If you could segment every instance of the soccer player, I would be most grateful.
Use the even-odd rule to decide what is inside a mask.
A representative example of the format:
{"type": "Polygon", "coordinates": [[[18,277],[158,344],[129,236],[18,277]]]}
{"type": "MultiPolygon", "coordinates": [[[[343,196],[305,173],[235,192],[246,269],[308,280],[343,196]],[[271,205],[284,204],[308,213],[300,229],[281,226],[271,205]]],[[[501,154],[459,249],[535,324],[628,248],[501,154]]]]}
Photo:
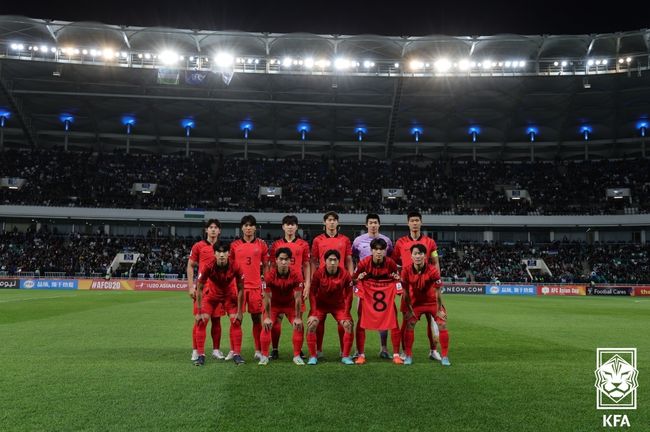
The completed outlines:
{"type": "Polygon", "coordinates": [[[252,332],[255,346],[255,353],[254,358],[258,360],[262,357],[261,351],[260,336],[262,327],[261,318],[263,310],[262,287],[262,272],[267,267],[268,261],[268,245],[261,239],[256,237],[256,233],[257,225],[255,217],[251,215],[246,215],[241,219],[240,226],[243,234],[242,238],[234,241],[231,246],[231,250],[234,260],[241,268],[245,276],[244,289],[244,304],[246,305],[248,313],[250,313],[253,326],[252,332]]]}
{"type": "Polygon", "coordinates": [[[441,361],[442,366],[451,366],[448,357],[449,337],[446,325],[447,316],[446,311],[440,300],[440,273],[437,267],[427,261],[428,249],[422,244],[413,244],[411,248],[412,264],[403,267],[401,275],[404,291],[403,303],[407,310],[405,317],[407,323],[404,335],[405,357],[404,364],[408,365],[412,364],[412,351],[414,340],[414,329],[417,322],[423,314],[432,316],[440,329],[441,361]]]}
{"type": "MultiPolygon", "coordinates": [[[[436,242],[431,238],[421,233],[422,221],[422,215],[417,211],[412,211],[407,214],[407,221],[409,229],[409,234],[398,239],[396,243],[393,258],[403,269],[412,263],[411,252],[411,247],[415,244],[421,244],[425,246],[427,259],[429,263],[436,267],[440,274],[440,267],[436,242]]],[[[428,314],[426,317],[428,324],[427,329],[427,335],[429,340],[430,348],[429,359],[441,361],[441,357],[436,348],[436,341],[431,326],[431,318],[428,314]]],[[[407,311],[403,302],[400,309],[404,315],[407,311]]],[[[402,331],[405,332],[406,324],[406,320],[402,321],[402,331]]],[[[404,339],[404,332],[402,338],[404,339]]]]}
{"type": "Polygon", "coordinates": [[[263,283],[264,305],[265,311],[261,336],[262,354],[259,364],[264,365],[268,364],[269,358],[269,346],[271,342],[273,328],[278,322],[281,327],[283,316],[286,316],[293,327],[293,362],[297,365],[305,365],[300,353],[303,342],[302,301],[303,281],[301,273],[296,271],[289,266],[293,255],[291,249],[284,247],[276,250],[274,254],[276,266],[266,272],[263,283]]]}
{"type": "MultiPolygon", "coordinates": [[[[329,211],[323,215],[324,227],[325,232],[315,237],[312,243],[311,260],[311,272],[313,276],[317,268],[323,268],[325,265],[324,253],[330,250],[335,250],[339,252],[340,265],[342,269],[347,270],[350,276],[354,273],[354,269],[352,257],[351,244],[350,239],[346,236],[338,232],[339,226],[339,217],[337,213],[333,211],[329,211]]],[[[318,342],[318,351],[322,353],[322,342],[324,335],[324,321],[321,321],[317,336],[318,342]]],[[[343,343],[344,331],[343,327],[339,325],[338,330],[341,353],[343,350],[343,343]]]]}
{"type": "Polygon", "coordinates": [[[241,354],[242,332],[241,326],[243,305],[244,276],[238,265],[229,259],[229,253],[230,245],[216,243],[212,246],[215,259],[212,265],[204,268],[199,274],[197,281],[197,293],[196,297],[197,311],[195,318],[198,327],[197,336],[197,348],[199,355],[194,364],[198,366],[203,366],[205,361],[204,346],[206,333],[205,326],[216,308],[220,307],[228,313],[231,322],[230,331],[231,345],[234,351],[233,358],[235,365],[244,364],[241,354]],[[236,283],[237,290],[236,295],[232,289],[232,282],[236,283]]]}
{"type": "Polygon", "coordinates": [[[354,362],[350,357],[350,352],[354,338],[352,317],[350,311],[352,300],[352,280],[350,274],[340,266],[341,255],[339,251],[331,249],[322,254],[325,264],[313,274],[310,295],[310,311],[307,324],[308,328],[307,341],[310,354],[308,364],[313,365],[318,364],[317,345],[317,337],[316,332],[320,322],[323,322],[328,312],[343,327],[344,331],[341,363],[352,366],[354,362]]]}
{"type": "Polygon", "coordinates": [[[357,283],[359,299],[359,320],[356,330],[358,356],[355,361],[356,364],[365,364],[365,328],[384,331],[391,330],[391,339],[393,346],[393,362],[397,364],[404,364],[399,355],[399,350],[401,338],[396,316],[395,297],[402,286],[395,283],[401,279],[396,264],[391,258],[386,257],[387,243],[383,238],[374,238],[370,244],[372,255],[364,258],[359,262],[353,278],[357,283]]]}
{"type": "MultiPolygon", "coordinates": [[[[205,239],[197,242],[192,246],[186,269],[187,275],[189,296],[196,301],[196,291],[194,277],[194,267],[197,266],[199,272],[213,264],[215,259],[213,245],[217,243],[221,228],[220,220],[216,219],[209,219],[205,224],[205,239]]],[[[213,349],[212,356],[216,359],[224,359],[224,356],[220,349],[221,331],[222,333],[220,318],[225,312],[220,308],[216,308],[211,317],[211,335],[213,342],[213,349]]],[[[192,332],[193,340],[193,347],[191,360],[196,361],[199,355],[196,344],[198,325],[195,321],[192,332]]],[[[196,315],[196,302],[193,302],[193,314],[196,315]]],[[[212,283],[208,280],[208,289],[212,283]]]]}
{"type": "MultiPolygon", "coordinates": [[[[379,233],[380,223],[380,217],[376,214],[371,213],[366,216],[366,223],[367,233],[359,236],[355,238],[352,244],[352,253],[353,257],[360,261],[372,254],[371,243],[374,239],[379,238],[383,239],[386,243],[386,256],[390,256],[393,249],[392,241],[386,236],[379,233]]],[[[361,303],[359,303],[358,310],[358,319],[356,329],[357,359],[361,352],[359,349],[359,340],[365,341],[365,330],[360,327],[362,308],[361,303]]],[[[387,348],[387,331],[380,331],[380,342],[381,344],[380,357],[386,359],[390,358],[387,348]]]]}
{"type": "MultiPolygon", "coordinates": [[[[302,307],[301,312],[305,312],[305,302],[308,298],[311,280],[310,252],[309,244],[297,235],[298,223],[298,218],[294,215],[285,215],[282,220],[283,237],[275,241],[270,248],[270,256],[272,260],[275,256],[276,252],[281,248],[289,248],[292,253],[289,267],[294,271],[302,275],[304,283],[302,307]]],[[[270,359],[277,359],[279,356],[278,346],[282,328],[282,315],[280,315],[279,320],[274,321],[271,334],[272,340],[272,348],[270,359]]],[[[270,263],[274,264],[274,260],[270,263]]]]}

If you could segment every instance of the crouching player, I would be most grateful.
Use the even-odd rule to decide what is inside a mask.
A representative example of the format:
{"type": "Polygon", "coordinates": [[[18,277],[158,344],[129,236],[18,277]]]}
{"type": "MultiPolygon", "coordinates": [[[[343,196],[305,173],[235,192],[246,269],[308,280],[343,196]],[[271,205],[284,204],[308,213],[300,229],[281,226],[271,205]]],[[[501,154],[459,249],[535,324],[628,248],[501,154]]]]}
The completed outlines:
{"type": "Polygon", "coordinates": [[[365,364],[365,329],[384,331],[391,330],[391,340],[393,347],[393,362],[397,364],[404,364],[399,355],[401,333],[397,321],[397,312],[395,304],[395,298],[397,294],[401,294],[400,276],[397,270],[397,264],[391,259],[386,257],[387,243],[383,238],[375,238],[370,242],[371,254],[360,261],[353,277],[357,282],[359,302],[359,310],[360,320],[357,326],[356,339],[358,354],[355,364],[365,364]]]}
{"type": "Polygon", "coordinates": [[[261,340],[262,356],[259,362],[260,365],[267,365],[269,361],[269,347],[271,343],[273,327],[281,327],[283,317],[286,316],[293,327],[293,362],[297,365],[305,365],[300,355],[303,340],[302,303],[303,282],[301,274],[290,268],[292,253],[289,248],[283,247],[275,251],[275,266],[265,273],[262,285],[264,300],[264,311],[263,328],[260,336],[261,340]]]}
{"type": "Polygon", "coordinates": [[[403,268],[401,276],[404,290],[404,299],[407,310],[405,317],[407,323],[404,335],[404,344],[406,357],[404,361],[405,366],[412,364],[412,351],[414,340],[414,329],[422,314],[429,314],[440,330],[440,339],[442,359],[440,363],[444,366],[451,366],[448,358],[449,336],[446,326],[446,309],[442,306],[440,290],[441,286],[439,269],[426,261],[427,248],[421,244],[415,244],[410,248],[411,252],[412,264],[403,268]]]}
{"type": "Polygon", "coordinates": [[[231,344],[234,354],[233,359],[236,365],[244,363],[241,353],[242,335],[241,323],[242,319],[244,279],[243,273],[237,264],[229,260],[229,244],[220,244],[214,243],[213,248],[216,260],[214,264],[202,270],[198,277],[197,286],[197,313],[194,318],[202,332],[198,333],[197,341],[198,359],[193,363],[198,366],[202,366],[205,361],[204,347],[205,343],[205,325],[210,319],[215,308],[221,306],[229,316],[231,324],[230,329],[230,336],[231,344]],[[236,281],[237,291],[236,296],[231,288],[232,281],[236,281]],[[204,294],[203,290],[208,280],[212,282],[204,294]]]}
{"type": "Polygon", "coordinates": [[[339,266],[341,257],[338,251],[331,249],[326,251],[323,257],[325,265],[317,270],[312,276],[310,295],[310,311],[307,326],[307,343],[309,350],[309,356],[308,365],[317,365],[317,337],[316,333],[319,323],[323,321],[328,313],[332,315],[337,322],[344,328],[342,357],[341,362],[347,365],[353,365],[354,361],[349,357],[354,337],[353,332],[353,321],[350,312],[352,300],[352,280],[349,272],[339,266]]]}

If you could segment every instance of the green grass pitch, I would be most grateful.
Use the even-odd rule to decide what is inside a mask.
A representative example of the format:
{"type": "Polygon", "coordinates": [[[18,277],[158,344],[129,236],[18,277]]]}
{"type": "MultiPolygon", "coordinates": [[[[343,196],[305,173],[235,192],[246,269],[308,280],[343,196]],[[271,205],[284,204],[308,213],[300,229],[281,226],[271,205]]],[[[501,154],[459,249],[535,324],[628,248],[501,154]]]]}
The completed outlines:
{"type": "MultiPolygon", "coordinates": [[[[359,367],[338,364],[338,338],[330,316],[325,337],[325,360],[315,367],[298,367],[290,362],[291,334],[286,322],[281,342],[281,359],[264,368],[254,363],[250,319],[245,316],[243,354],[248,363],[236,368],[232,363],[209,359],[204,368],[193,367],[190,361],[191,302],[185,293],[167,292],[0,291],[0,431],[150,430],[161,431],[438,431],[602,431],[602,412],[595,409],[594,369],[597,347],[637,347],[639,384],[637,410],[610,414],[628,414],[632,431],[650,429],[650,298],[544,297],[529,298],[447,295],[452,366],[446,369],[428,359],[424,322],[417,325],[413,367],[396,366],[376,356],[379,346],[376,332],[367,333],[368,364],[359,367]]],[[[223,333],[222,346],[228,345],[227,324],[223,333]]],[[[205,347],[211,349],[210,336],[205,347]]]]}

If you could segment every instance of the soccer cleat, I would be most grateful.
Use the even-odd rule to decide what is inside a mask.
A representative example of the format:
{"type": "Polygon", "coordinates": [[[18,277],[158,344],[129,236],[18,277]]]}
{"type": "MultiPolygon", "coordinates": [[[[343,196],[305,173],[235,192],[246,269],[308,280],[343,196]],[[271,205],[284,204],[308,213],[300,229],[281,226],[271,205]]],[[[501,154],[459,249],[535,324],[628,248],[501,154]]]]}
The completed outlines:
{"type": "Polygon", "coordinates": [[[317,351],[317,357],[318,359],[322,359],[324,356],[323,352],[321,351],[317,351]]]}
{"type": "Polygon", "coordinates": [[[255,351],[254,358],[254,360],[261,360],[263,356],[261,352],[259,351],[255,351]]]}
{"type": "Polygon", "coordinates": [[[301,349],[300,353],[300,357],[303,359],[306,359],[307,357],[301,349]]]}
{"type": "Polygon", "coordinates": [[[234,354],[233,356],[233,360],[235,364],[237,366],[245,363],[245,360],[238,354],[234,354]]]}
{"type": "Polygon", "coordinates": [[[305,363],[303,359],[298,355],[293,357],[293,363],[299,366],[301,366],[305,365],[305,363]]]}
{"type": "Polygon", "coordinates": [[[307,364],[310,365],[316,365],[318,362],[318,358],[316,357],[310,357],[308,360],[307,364]]]}
{"type": "Polygon", "coordinates": [[[392,362],[395,364],[399,365],[403,365],[404,364],[404,360],[401,359],[399,355],[394,355],[393,358],[392,362]]]}
{"type": "Polygon", "coordinates": [[[342,357],[341,359],[341,363],[343,363],[345,365],[353,365],[356,363],[348,356],[346,357],[342,357]]]}
{"type": "Polygon", "coordinates": [[[228,361],[232,360],[235,354],[234,351],[231,350],[226,356],[224,360],[227,361],[228,361]]]}
{"type": "Polygon", "coordinates": [[[212,358],[219,360],[224,360],[225,358],[224,354],[218,349],[214,349],[212,354],[212,358]]]}
{"type": "Polygon", "coordinates": [[[412,365],[413,362],[412,357],[408,356],[407,355],[403,361],[403,364],[406,365],[412,365]]]}
{"type": "Polygon", "coordinates": [[[258,363],[258,365],[260,365],[265,366],[269,364],[269,357],[262,355],[258,363]]]}
{"type": "Polygon", "coordinates": [[[434,360],[441,361],[442,359],[442,358],[438,352],[437,350],[430,350],[429,359],[434,360]]]}
{"type": "Polygon", "coordinates": [[[205,355],[199,355],[195,361],[192,363],[196,366],[204,366],[205,362],[205,355]]]}
{"type": "Polygon", "coordinates": [[[355,364],[360,365],[362,365],[366,363],[366,360],[365,355],[360,355],[354,360],[355,364]]]}
{"type": "Polygon", "coordinates": [[[353,359],[357,359],[360,355],[358,351],[354,353],[351,357],[353,359]]]}
{"type": "Polygon", "coordinates": [[[399,355],[399,357],[403,360],[407,359],[406,358],[406,354],[404,352],[400,352],[399,355]]]}
{"type": "Polygon", "coordinates": [[[193,351],[192,349],[191,360],[193,362],[197,360],[199,356],[198,351],[194,349],[193,351]]]}
{"type": "Polygon", "coordinates": [[[380,350],[379,357],[382,359],[390,359],[390,356],[388,352],[384,350],[382,350],[381,352],[380,350]]]}
{"type": "Polygon", "coordinates": [[[443,357],[442,357],[441,361],[441,365],[444,366],[451,366],[451,364],[447,356],[443,357]]]}
{"type": "Polygon", "coordinates": [[[279,353],[278,349],[274,349],[271,351],[270,358],[272,360],[278,360],[279,358],[279,353]]]}

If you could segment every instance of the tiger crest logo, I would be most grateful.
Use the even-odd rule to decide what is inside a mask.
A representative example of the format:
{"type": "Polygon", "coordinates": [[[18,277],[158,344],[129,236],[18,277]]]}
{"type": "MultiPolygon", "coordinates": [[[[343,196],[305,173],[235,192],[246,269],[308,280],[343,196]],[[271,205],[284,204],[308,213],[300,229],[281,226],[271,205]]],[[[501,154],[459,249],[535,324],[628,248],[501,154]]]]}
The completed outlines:
{"type": "Polygon", "coordinates": [[[636,348],[624,348],[620,349],[608,348],[599,348],[597,354],[597,368],[595,372],[596,379],[595,386],[597,390],[597,409],[636,409],[636,391],[638,387],[638,371],[636,367],[636,348]]]}

